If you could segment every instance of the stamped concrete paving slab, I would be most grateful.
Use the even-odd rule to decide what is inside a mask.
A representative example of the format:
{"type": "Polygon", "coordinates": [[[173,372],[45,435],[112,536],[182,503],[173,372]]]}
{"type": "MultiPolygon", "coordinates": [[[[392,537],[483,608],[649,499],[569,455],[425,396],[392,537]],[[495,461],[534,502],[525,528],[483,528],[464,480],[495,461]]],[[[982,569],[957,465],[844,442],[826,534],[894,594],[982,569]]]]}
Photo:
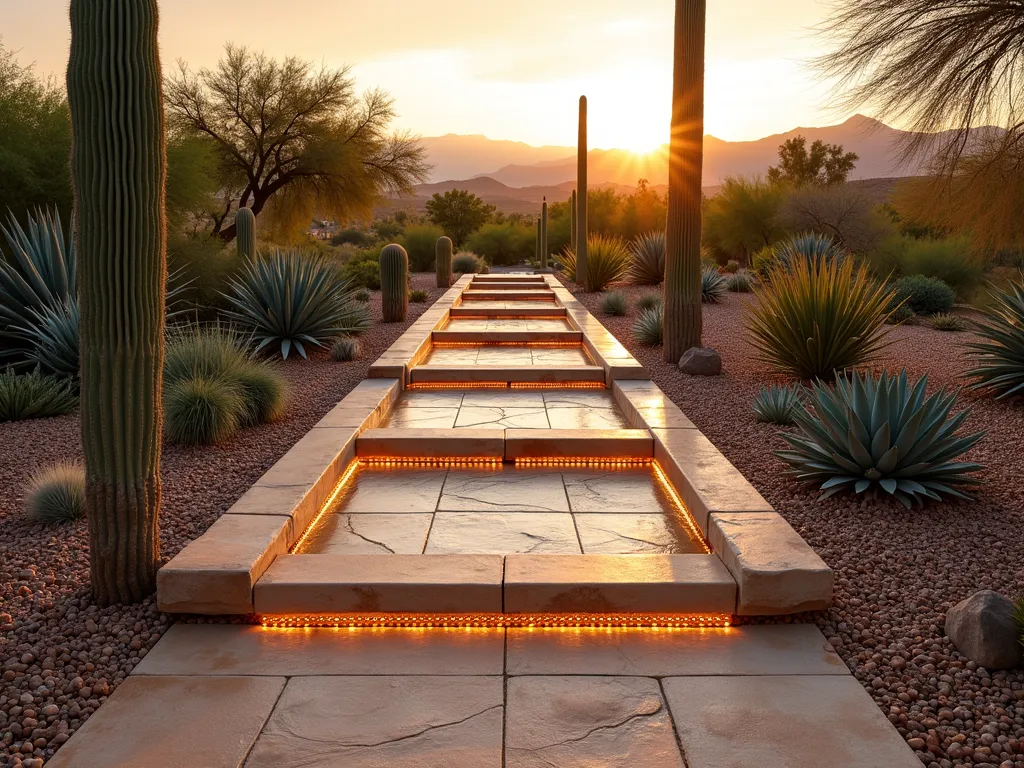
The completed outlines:
{"type": "Polygon", "coordinates": [[[459,406],[433,407],[413,407],[409,400],[401,400],[392,412],[387,424],[388,428],[427,428],[450,429],[454,427],[456,419],[459,413],[459,406]]]}
{"type": "Polygon", "coordinates": [[[545,429],[549,427],[549,421],[547,412],[543,406],[537,407],[503,407],[493,406],[479,407],[463,405],[458,414],[455,424],[456,428],[536,428],[545,429]]]}
{"type": "Polygon", "coordinates": [[[667,678],[662,683],[689,768],[822,768],[922,768],[917,758],[854,676],[695,677],[667,678]]]}
{"type": "Polygon", "coordinates": [[[429,514],[369,514],[326,514],[321,522],[305,541],[299,554],[419,554],[423,552],[433,515],[429,514]]]}
{"type": "Polygon", "coordinates": [[[155,768],[192,768],[198,764],[233,768],[241,765],[285,687],[285,679],[281,677],[154,677],[134,675],[125,680],[104,704],[46,764],[55,768],[155,768]]]}
{"type": "Polygon", "coordinates": [[[672,513],[654,514],[578,514],[574,515],[582,548],[585,554],[668,554],[705,553],[702,543],[693,539],[672,513]]]}
{"type": "Polygon", "coordinates": [[[290,680],[245,766],[249,768],[277,768],[288,765],[322,768],[441,768],[501,768],[502,760],[503,686],[501,677],[365,677],[321,678],[298,677],[290,680]]]}
{"type": "Polygon", "coordinates": [[[172,626],[160,641],[140,663],[132,675],[245,675],[268,676],[335,675],[501,675],[504,663],[504,630],[498,629],[462,628],[424,631],[393,628],[352,629],[274,629],[242,625],[203,625],[178,623],[172,626]]]}
{"type": "Polygon", "coordinates": [[[638,677],[516,677],[508,680],[505,764],[508,768],[592,768],[596,766],[628,766],[632,768],[685,768],[675,740],[671,721],[657,681],[638,677]]]}
{"type": "Polygon", "coordinates": [[[579,513],[674,512],[671,501],[655,479],[651,470],[647,468],[635,469],[619,469],[604,471],[580,470],[567,470],[562,472],[571,510],[575,513],[579,513]]]}
{"type": "Polygon", "coordinates": [[[426,554],[497,554],[520,553],[543,554],[580,554],[581,550],[572,516],[567,513],[518,512],[514,513],[482,513],[457,512],[453,513],[436,513],[425,550],[426,554]]]}
{"type": "Polygon", "coordinates": [[[445,469],[417,470],[395,469],[362,466],[356,472],[353,478],[338,499],[334,507],[338,512],[353,514],[368,513],[427,513],[435,510],[447,473],[445,469]]]}
{"type": "Polygon", "coordinates": [[[489,511],[524,512],[570,512],[569,505],[560,473],[507,469],[500,471],[478,470],[450,471],[444,485],[438,507],[438,512],[485,512],[489,511]]]}
{"type": "Polygon", "coordinates": [[[552,429],[623,429],[628,427],[627,421],[617,410],[605,408],[598,409],[590,408],[548,408],[548,420],[552,429]]]}
{"type": "Polygon", "coordinates": [[[543,392],[539,391],[517,390],[472,390],[465,393],[462,403],[463,407],[485,407],[542,409],[546,406],[543,392]]]}
{"type": "Polygon", "coordinates": [[[849,675],[846,666],[814,624],[793,624],[697,629],[643,628],[595,629],[589,628],[511,629],[507,630],[507,651],[506,672],[510,675],[631,675],[660,677],[695,675],[849,675]]]}

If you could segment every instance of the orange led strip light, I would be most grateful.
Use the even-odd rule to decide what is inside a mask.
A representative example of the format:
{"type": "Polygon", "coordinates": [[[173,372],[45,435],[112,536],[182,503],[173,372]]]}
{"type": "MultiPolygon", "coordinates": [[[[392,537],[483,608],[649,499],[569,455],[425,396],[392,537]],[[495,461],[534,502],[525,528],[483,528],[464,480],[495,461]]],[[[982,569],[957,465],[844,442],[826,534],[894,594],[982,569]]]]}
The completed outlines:
{"type": "Polygon", "coordinates": [[[651,466],[655,477],[680,513],[678,516],[687,529],[693,540],[699,542],[706,554],[712,554],[712,549],[704,535],[693,519],[687,507],[678,494],[675,488],[666,475],[658,462],[654,461],[651,466]]]}
{"type": "Polygon", "coordinates": [[[734,617],[724,614],[709,614],[695,615],[640,613],[618,614],[556,613],[516,614],[355,613],[345,614],[259,616],[260,625],[269,629],[282,629],[338,627],[357,628],[600,628],[642,628],[686,629],[730,627],[734,617]]]}
{"type": "Polygon", "coordinates": [[[314,518],[294,544],[290,547],[289,552],[294,553],[299,552],[324,515],[330,510],[340,494],[352,479],[360,465],[358,460],[353,460],[348,466],[337,484],[331,493],[321,506],[314,518]]]}
{"type": "Polygon", "coordinates": [[[521,457],[515,459],[515,466],[532,467],[576,467],[631,468],[641,466],[649,466],[653,463],[653,458],[636,457],[618,458],[586,457],[521,457]]]}
{"type": "Polygon", "coordinates": [[[553,348],[581,348],[581,342],[533,341],[499,341],[477,342],[439,341],[432,341],[432,348],[475,348],[498,347],[530,347],[553,348]]]}
{"type": "Polygon", "coordinates": [[[406,467],[410,466],[423,467],[491,466],[499,466],[503,463],[503,459],[498,457],[360,457],[359,462],[368,466],[399,467],[406,467]]]}

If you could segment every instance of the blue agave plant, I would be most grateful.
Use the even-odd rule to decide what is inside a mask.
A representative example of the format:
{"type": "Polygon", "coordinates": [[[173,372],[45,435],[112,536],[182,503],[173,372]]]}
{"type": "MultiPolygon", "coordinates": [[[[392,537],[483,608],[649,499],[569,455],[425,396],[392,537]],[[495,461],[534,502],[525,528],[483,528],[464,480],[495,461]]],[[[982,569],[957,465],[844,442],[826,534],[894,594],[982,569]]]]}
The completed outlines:
{"type": "Polygon", "coordinates": [[[781,435],[792,448],[775,454],[792,467],[789,473],[804,482],[820,484],[826,498],[843,491],[863,492],[880,490],[908,507],[928,499],[940,501],[949,496],[970,499],[958,486],[978,485],[981,481],[969,475],[983,468],[980,464],[956,461],[985,435],[981,432],[961,437],[956,434],[969,415],[969,408],[949,418],[958,393],[942,390],[926,397],[927,376],[910,385],[905,370],[895,377],[883,371],[878,379],[869,373],[838,376],[834,390],[817,381],[809,390],[809,407],[793,414],[799,433],[781,435]]]}

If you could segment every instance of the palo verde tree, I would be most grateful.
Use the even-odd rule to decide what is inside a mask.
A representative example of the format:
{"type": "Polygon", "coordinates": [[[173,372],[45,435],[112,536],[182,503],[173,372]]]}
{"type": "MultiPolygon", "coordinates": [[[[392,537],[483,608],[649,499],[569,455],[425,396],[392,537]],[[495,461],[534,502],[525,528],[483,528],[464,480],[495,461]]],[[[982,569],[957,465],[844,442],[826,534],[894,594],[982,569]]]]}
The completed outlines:
{"type": "Polygon", "coordinates": [[[291,56],[281,61],[229,44],[216,68],[192,72],[182,61],[166,84],[166,102],[169,126],[174,136],[190,135],[207,136],[215,142],[220,161],[222,200],[210,219],[210,232],[230,242],[236,235],[232,212],[247,205],[258,218],[269,206],[281,227],[290,228],[309,219],[313,212],[340,219],[367,213],[381,197],[407,193],[415,183],[424,180],[427,169],[423,149],[410,134],[389,132],[395,113],[392,99],[381,90],[371,90],[358,97],[348,69],[314,69],[313,64],[291,56]]]}
{"type": "Polygon", "coordinates": [[[486,223],[495,211],[496,207],[486,203],[476,195],[467,190],[456,189],[447,191],[443,194],[436,193],[425,203],[427,217],[431,222],[440,227],[451,240],[456,248],[460,248],[468,236],[486,223]]]}
{"type": "Polygon", "coordinates": [[[672,115],[669,168],[663,345],[664,359],[676,364],[687,349],[702,346],[701,268],[700,264],[703,139],[706,0],[676,0],[675,15],[672,115]]]}
{"type": "Polygon", "coordinates": [[[158,520],[161,492],[159,473],[162,429],[162,385],[165,277],[165,137],[159,52],[157,0],[70,0],[71,52],[66,78],[72,124],[72,179],[77,219],[78,284],[80,299],[81,425],[86,474],[86,501],[90,538],[91,584],[99,604],[139,601],[154,591],[159,554],[158,520]]]}
{"type": "Polygon", "coordinates": [[[787,183],[798,187],[807,185],[832,186],[844,184],[859,158],[858,154],[851,152],[845,152],[841,145],[827,143],[816,139],[808,150],[805,136],[796,136],[785,141],[779,148],[779,165],[768,168],[767,177],[771,183],[787,183]]]}

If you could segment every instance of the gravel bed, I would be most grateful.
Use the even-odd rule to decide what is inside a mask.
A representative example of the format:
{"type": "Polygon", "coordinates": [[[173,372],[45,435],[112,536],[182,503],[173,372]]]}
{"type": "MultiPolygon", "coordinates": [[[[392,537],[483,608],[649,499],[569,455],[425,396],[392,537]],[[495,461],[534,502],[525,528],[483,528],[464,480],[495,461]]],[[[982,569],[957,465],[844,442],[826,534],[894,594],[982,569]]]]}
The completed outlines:
{"type": "MultiPolygon", "coordinates": [[[[92,601],[89,585],[87,522],[47,527],[30,523],[22,513],[24,483],[35,468],[58,460],[81,458],[78,415],[72,414],[57,418],[0,424],[0,674],[0,766],[39,766],[94,712],[160,637],[174,619],[157,611],[152,597],[140,605],[99,608],[92,601]]],[[[432,274],[414,274],[409,285],[430,292],[427,303],[411,303],[405,324],[376,324],[360,337],[361,355],[355,363],[332,363],[322,351],[308,361],[290,360],[280,365],[292,388],[287,416],[280,422],[249,429],[220,446],[190,448],[165,445],[162,464],[163,502],[160,519],[162,555],[167,560],[204,531],[248,488],[365,376],[369,365],[442,294],[432,274]]],[[[381,320],[381,292],[373,292],[370,306],[376,321],[381,320]]]]}
{"type": "MultiPolygon", "coordinates": [[[[830,611],[799,618],[814,621],[893,724],[928,767],[977,766],[1024,768],[1024,670],[990,672],[961,656],[942,632],[946,610],[979,589],[992,589],[1011,596],[1024,593],[1024,485],[1021,481],[1024,401],[995,401],[989,396],[963,391],[960,402],[974,408],[965,429],[988,431],[987,437],[967,455],[987,466],[976,501],[945,503],[909,512],[896,503],[845,498],[819,499],[816,490],[801,487],[783,475],[784,466],[770,451],[785,447],[776,427],[755,422],[750,403],[763,384],[782,380],[752,358],[752,349],[745,340],[744,306],[754,299],[748,294],[729,294],[721,304],[704,306],[704,344],[720,352],[725,374],[715,378],[689,377],[662,359],[662,351],[637,344],[630,331],[639,313],[633,304],[651,288],[622,287],[631,304],[626,317],[606,317],[599,312],[600,294],[577,294],[577,298],[609,328],[647,368],[655,381],[836,571],[835,605],[830,611]]],[[[939,332],[923,325],[897,327],[879,364],[897,370],[905,366],[914,378],[927,373],[931,387],[963,385],[962,374],[968,367],[961,346],[972,334],[939,332]]]]}

